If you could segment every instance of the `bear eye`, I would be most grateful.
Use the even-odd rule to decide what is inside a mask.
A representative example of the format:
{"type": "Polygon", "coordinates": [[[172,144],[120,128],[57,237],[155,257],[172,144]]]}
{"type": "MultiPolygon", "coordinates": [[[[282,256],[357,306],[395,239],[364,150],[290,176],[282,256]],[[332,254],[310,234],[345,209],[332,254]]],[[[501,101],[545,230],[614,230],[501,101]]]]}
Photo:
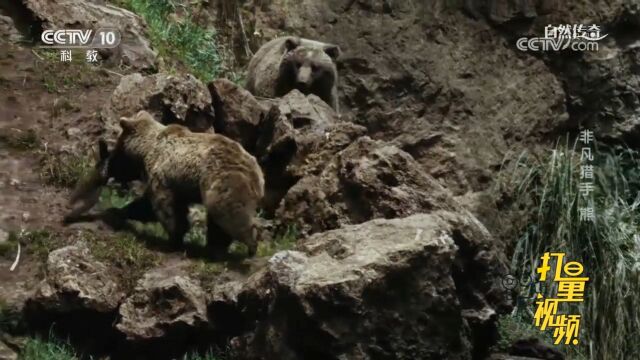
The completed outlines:
{"type": "Polygon", "coordinates": [[[310,66],[312,67],[311,68],[312,72],[316,72],[318,70],[318,66],[314,64],[310,66]]]}

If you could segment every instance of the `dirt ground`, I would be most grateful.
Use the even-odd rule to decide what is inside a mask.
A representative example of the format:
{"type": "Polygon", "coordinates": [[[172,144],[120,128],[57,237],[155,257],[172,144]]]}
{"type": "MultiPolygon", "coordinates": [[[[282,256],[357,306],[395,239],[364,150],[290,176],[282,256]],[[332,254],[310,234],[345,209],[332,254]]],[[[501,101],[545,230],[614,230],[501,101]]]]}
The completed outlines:
{"type": "MultiPolygon", "coordinates": [[[[43,163],[54,154],[75,154],[91,162],[95,145],[103,130],[97,113],[118,84],[121,76],[127,73],[127,69],[111,69],[103,65],[93,66],[86,63],[82,53],[75,53],[70,63],[60,62],[59,53],[35,48],[26,45],[2,44],[0,59],[0,229],[7,233],[17,234],[21,231],[44,231],[51,235],[51,244],[45,245],[50,250],[72,242],[80,235],[90,233],[92,237],[113,241],[116,232],[100,221],[64,225],[61,220],[70,209],[68,202],[71,186],[62,184],[52,185],[47,180],[43,163]]],[[[37,254],[36,245],[22,242],[22,250],[19,264],[13,272],[9,271],[18,248],[10,248],[0,259],[0,303],[19,306],[43,275],[42,268],[43,258],[37,254]]],[[[258,259],[250,264],[238,264],[237,270],[230,264],[209,264],[206,259],[196,259],[184,252],[167,252],[156,246],[134,239],[135,245],[143,248],[157,265],[169,269],[200,269],[204,273],[212,273],[211,279],[218,281],[231,278],[244,277],[265,259],[258,259]]],[[[125,263],[114,270],[126,275],[130,270],[125,263]]],[[[106,251],[113,251],[106,243],[106,251]]]]}
{"type": "MultiPolygon", "coordinates": [[[[81,228],[91,228],[97,231],[107,231],[102,224],[81,224],[65,227],[60,220],[68,210],[67,201],[69,189],[45,184],[41,174],[41,161],[47,152],[62,150],[87,152],[89,141],[98,135],[95,113],[117,84],[119,76],[102,71],[98,72],[79,62],[61,63],[54,57],[58,54],[28,47],[3,43],[0,52],[0,229],[8,233],[24,230],[45,230],[65,239],[81,228]]],[[[1,296],[10,298],[4,300],[10,302],[23,293],[24,288],[33,283],[36,266],[28,251],[23,251],[18,268],[13,272],[9,271],[16,250],[0,259],[0,283],[3,289],[1,296]]],[[[27,249],[30,244],[23,244],[27,249]]]]}

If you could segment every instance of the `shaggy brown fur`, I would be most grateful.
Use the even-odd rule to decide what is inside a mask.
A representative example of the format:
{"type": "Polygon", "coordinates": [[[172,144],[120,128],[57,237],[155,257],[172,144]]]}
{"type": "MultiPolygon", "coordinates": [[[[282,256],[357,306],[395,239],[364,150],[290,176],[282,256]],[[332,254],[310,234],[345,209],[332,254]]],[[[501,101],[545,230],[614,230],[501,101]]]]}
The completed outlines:
{"type": "Polygon", "coordinates": [[[338,76],[335,62],[341,53],[338,46],[317,41],[288,36],[275,39],[265,44],[258,50],[249,63],[247,78],[247,90],[256,95],[270,98],[284,96],[293,89],[297,89],[305,94],[314,94],[318,96],[338,112],[337,84],[338,76]]]}
{"type": "MultiPolygon", "coordinates": [[[[246,244],[251,255],[255,254],[257,243],[254,218],[257,206],[264,193],[263,174],[255,158],[244,150],[240,144],[221,135],[213,134],[194,133],[179,125],[164,125],[154,120],[149,112],[141,111],[131,119],[121,118],[122,132],[113,151],[109,152],[104,178],[114,177],[118,181],[130,181],[140,177],[147,182],[146,198],[150,200],[154,213],[169,235],[171,241],[176,245],[181,243],[189,227],[188,208],[191,203],[203,203],[207,211],[207,245],[225,253],[231,239],[220,239],[220,230],[237,240],[246,244]],[[143,169],[142,173],[136,172],[136,168],[143,169]]],[[[80,193],[91,194],[92,190],[83,189],[80,193]]],[[[93,184],[101,184],[107,181],[94,181],[93,184]]],[[[105,167],[98,162],[97,170],[105,167]]]]}

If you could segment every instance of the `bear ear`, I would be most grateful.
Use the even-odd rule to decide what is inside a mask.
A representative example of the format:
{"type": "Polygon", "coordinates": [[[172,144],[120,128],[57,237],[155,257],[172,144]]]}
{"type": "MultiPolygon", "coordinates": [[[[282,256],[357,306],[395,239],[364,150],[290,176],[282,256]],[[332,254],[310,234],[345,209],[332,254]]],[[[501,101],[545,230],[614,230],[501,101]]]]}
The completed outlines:
{"type": "Polygon", "coordinates": [[[296,48],[300,45],[300,39],[297,37],[288,37],[285,41],[285,48],[287,52],[295,49],[296,48]]]}
{"type": "Polygon", "coordinates": [[[339,46],[335,45],[326,45],[323,50],[324,50],[324,52],[334,60],[336,60],[341,54],[341,50],[339,46]]]}
{"type": "Polygon", "coordinates": [[[98,161],[106,160],[109,156],[109,152],[107,143],[106,143],[105,139],[101,138],[98,141],[98,150],[99,148],[98,155],[98,161]]]}
{"type": "Polygon", "coordinates": [[[135,126],[134,122],[136,121],[132,120],[127,119],[129,118],[122,117],[121,116],[119,124],[123,131],[123,133],[129,133],[133,132],[135,126]]]}
{"type": "Polygon", "coordinates": [[[136,120],[149,119],[151,118],[152,120],[152,115],[148,112],[144,110],[141,110],[136,114],[135,119],[136,120]]]}

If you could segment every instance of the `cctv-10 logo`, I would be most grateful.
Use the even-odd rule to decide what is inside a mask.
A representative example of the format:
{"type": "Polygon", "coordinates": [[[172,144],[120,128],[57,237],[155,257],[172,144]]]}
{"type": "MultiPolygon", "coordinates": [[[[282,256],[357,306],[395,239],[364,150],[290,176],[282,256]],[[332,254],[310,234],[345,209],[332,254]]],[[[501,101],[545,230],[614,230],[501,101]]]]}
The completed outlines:
{"type": "Polygon", "coordinates": [[[110,29],[102,28],[95,31],[88,29],[74,29],[46,30],[41,33],[41,40],[44,45],[41,47],[56,48],[113,48],[119,45],[121,38],[119,31],[116,29],[110,29]]]}

